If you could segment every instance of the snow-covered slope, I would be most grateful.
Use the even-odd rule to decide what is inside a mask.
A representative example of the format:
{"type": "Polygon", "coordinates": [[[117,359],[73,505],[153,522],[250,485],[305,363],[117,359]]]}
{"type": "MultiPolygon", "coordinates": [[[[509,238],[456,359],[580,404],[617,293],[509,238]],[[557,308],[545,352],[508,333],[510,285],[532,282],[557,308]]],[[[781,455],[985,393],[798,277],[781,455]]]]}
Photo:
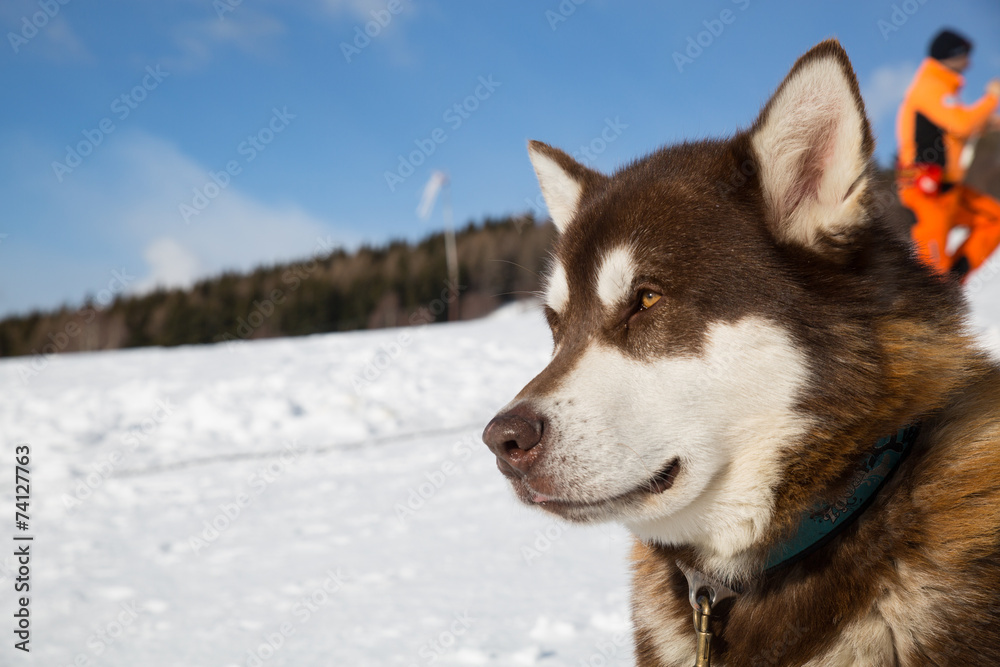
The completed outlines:
{"type": "MultiPolygon", "coordinates": [[[[12,649],[14,560],[8,547],[0,558],[4,644],[0,649],[0,664],[161,666],[354,666],[631,664],[627,606],[627,534],[617,526],[569,527],[517,505],[478,435],[492,414],[546,363],[551,345],[541,317],[531,309],[513,308],[476,322],[194,348],[152,349],[53,357],[35,376],[25,374],[25,358],[0,361],[0,427],[4,442],[0,496],[12,515],[14,445],[30,444],[32,478],[31,659],[12,649]]],[[[1000,278],[985,274],[972,288],[976,324],[1000,351],[1000,278]]],[[[6,541],[14,531],[12,517],[2,533],[6,541]]]]}
{"type": "MultiPolygon", "coordinates": [[[[205,347],[140,350],[54,357],[39,374],[22,383],[25,359],[0,362],[0,423],[4,444],[2,499],[12,516],[14,443],[30,443],[32,464],[32,663],[49,666],[80,664],[129,666],[331,665],[574,665],[604,651],[618,654],[609,664],[627,664],[626,534],[618,527],[569,528],[517,505],[479,436],[490,416],[545,364],[551,343],[539,314],[515,308],[476,322],[205,347]]],[[[3,634],[12,636],[13,549],[3,548],[3,634]]],[[[0,664],[24,664],[7,639],[0,649],[0,664]]],[[[2,534],[10,545],[10,519],[2,534]]]]}

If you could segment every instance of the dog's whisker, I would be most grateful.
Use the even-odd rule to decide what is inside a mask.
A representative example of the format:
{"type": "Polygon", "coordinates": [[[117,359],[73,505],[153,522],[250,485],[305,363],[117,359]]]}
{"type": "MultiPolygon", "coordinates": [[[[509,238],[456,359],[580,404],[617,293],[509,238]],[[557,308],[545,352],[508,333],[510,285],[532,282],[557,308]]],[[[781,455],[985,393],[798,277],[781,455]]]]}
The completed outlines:
{"type": "Polygon", "coordinates": [[[647,472],[650,477],[654,477],[655,475],[648,467],[645,463],[640,455],[630,446],[624,443],[614,443],[618,445],[626,448],[633,452],[643,467],[647,472]]]}
{"type": "Polygon", "coordinates": [[[512,295],[526,295],[533,296],[540,299],[543,296],[541,292],[537,291],[519,290],[507,292],[500,293],[496,293],[491,295],[492,297],[496,297],[512,295]]]}
{"type": "Polygon", "coordinates": [[[528,272],[537,277],[540,277],[540,274],[518,263],[509,260],[503,259],[494,259],[491,261],[506,263],[522,269],[528,272]]]}

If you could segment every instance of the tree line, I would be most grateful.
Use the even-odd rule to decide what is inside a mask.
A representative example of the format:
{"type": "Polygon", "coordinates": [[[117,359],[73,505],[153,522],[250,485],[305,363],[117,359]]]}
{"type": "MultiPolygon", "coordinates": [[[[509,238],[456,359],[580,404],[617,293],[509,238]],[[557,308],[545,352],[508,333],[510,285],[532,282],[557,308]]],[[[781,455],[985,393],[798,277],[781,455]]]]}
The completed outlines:
{"type": "Polygon", "coordinates": [[[458,313],[462,319],[479,317],[505,303],[537,292],[555,230],[550,223],[540,223],[529,215],[473,222],[457,232],[459,285],[448,285],[443,232],[435,233],[415,243],[396,240],[380,246],[364,246],[355,251],[335,250],[325,255],[294,262],[259,267],[248,273],[231,272],[200,281],[188,289],[158,289],[142,295],[120,295],[105,307],[90,300],[79,307],[33,312],[0,320],[0,356],[29,355],[139,347],[202,344],[394,326],[446,320],[458,313]]]}

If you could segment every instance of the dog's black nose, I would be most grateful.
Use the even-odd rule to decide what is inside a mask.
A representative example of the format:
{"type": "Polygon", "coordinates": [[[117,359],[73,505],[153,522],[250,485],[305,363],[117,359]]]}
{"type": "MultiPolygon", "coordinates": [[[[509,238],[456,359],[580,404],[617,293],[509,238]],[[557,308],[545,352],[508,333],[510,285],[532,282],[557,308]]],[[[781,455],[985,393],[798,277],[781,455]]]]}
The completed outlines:
{"type": "Polygon", "coordinates": [[[539,450],[537,446],[541,440],[545,429],[545,420],[526,404],[520,404],[512,409],[493,418],[484,431],[483,440],[498,458],[498,465],[505,474],[513,473],[505,469],[501,462],[506,464],[522,473],[526,473],[538,458],[539,450]]]}

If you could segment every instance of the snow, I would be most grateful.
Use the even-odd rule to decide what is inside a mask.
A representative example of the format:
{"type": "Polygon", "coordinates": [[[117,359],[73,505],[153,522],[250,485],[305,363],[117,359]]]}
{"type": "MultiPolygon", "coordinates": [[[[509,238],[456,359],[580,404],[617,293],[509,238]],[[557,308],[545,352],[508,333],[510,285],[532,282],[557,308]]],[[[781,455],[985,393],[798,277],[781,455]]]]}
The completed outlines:
{"type": "MultiPolygon", "coordinates": [[[[552,346],[541,315],[531,306],[512,306],[480,321],[201,347],[135,350],[55,356],[34,375],[25,376],[30,359],[0,360],[0,427],[5,445],[1,469],[12,472],[15,444],[31,447],[31,657],[12,649],[15,561],[8,547],[0,558],[5,644],[0,650],[0,665],[241,666],[632,665],[628,613],[628,534],[616,525],[570,526],[518,505],[479,436],[488,419],[546,364],[552,346]]],[[[975,323],[987,345],[1000,352],[1000,263],[969,284],[975,323]]],[[[0,487],[5,507],[13,507],[13,472],[0,487]]]]}
{"type": "MultiPolygon", "coordinates": [[[[0,385],[8,390],[0,408],[6,470],[13,471],[14,444],[29,443],[32,463],[32,665],[128,665],[575,665],[606,654],[608,664],[630,664],[627,601],[627,535],[619,526],[569,527],[518,505],[479,436],[488,419],[547,363],[551,342],[541,316],[532,308],[512,307],[482,321],[201,347],[137,350],[56,356],[37,374],[21,380],[29,359],[0,361],[0,385]]],[[[13,549],[2,550],[4,636],[13,630],[13,549]]],[[[0,650],[0,664],[29,664],[8,642],[0,650]]],[[[9,509],[13,502],[12,473],[0,494],[9,509]]]]}

